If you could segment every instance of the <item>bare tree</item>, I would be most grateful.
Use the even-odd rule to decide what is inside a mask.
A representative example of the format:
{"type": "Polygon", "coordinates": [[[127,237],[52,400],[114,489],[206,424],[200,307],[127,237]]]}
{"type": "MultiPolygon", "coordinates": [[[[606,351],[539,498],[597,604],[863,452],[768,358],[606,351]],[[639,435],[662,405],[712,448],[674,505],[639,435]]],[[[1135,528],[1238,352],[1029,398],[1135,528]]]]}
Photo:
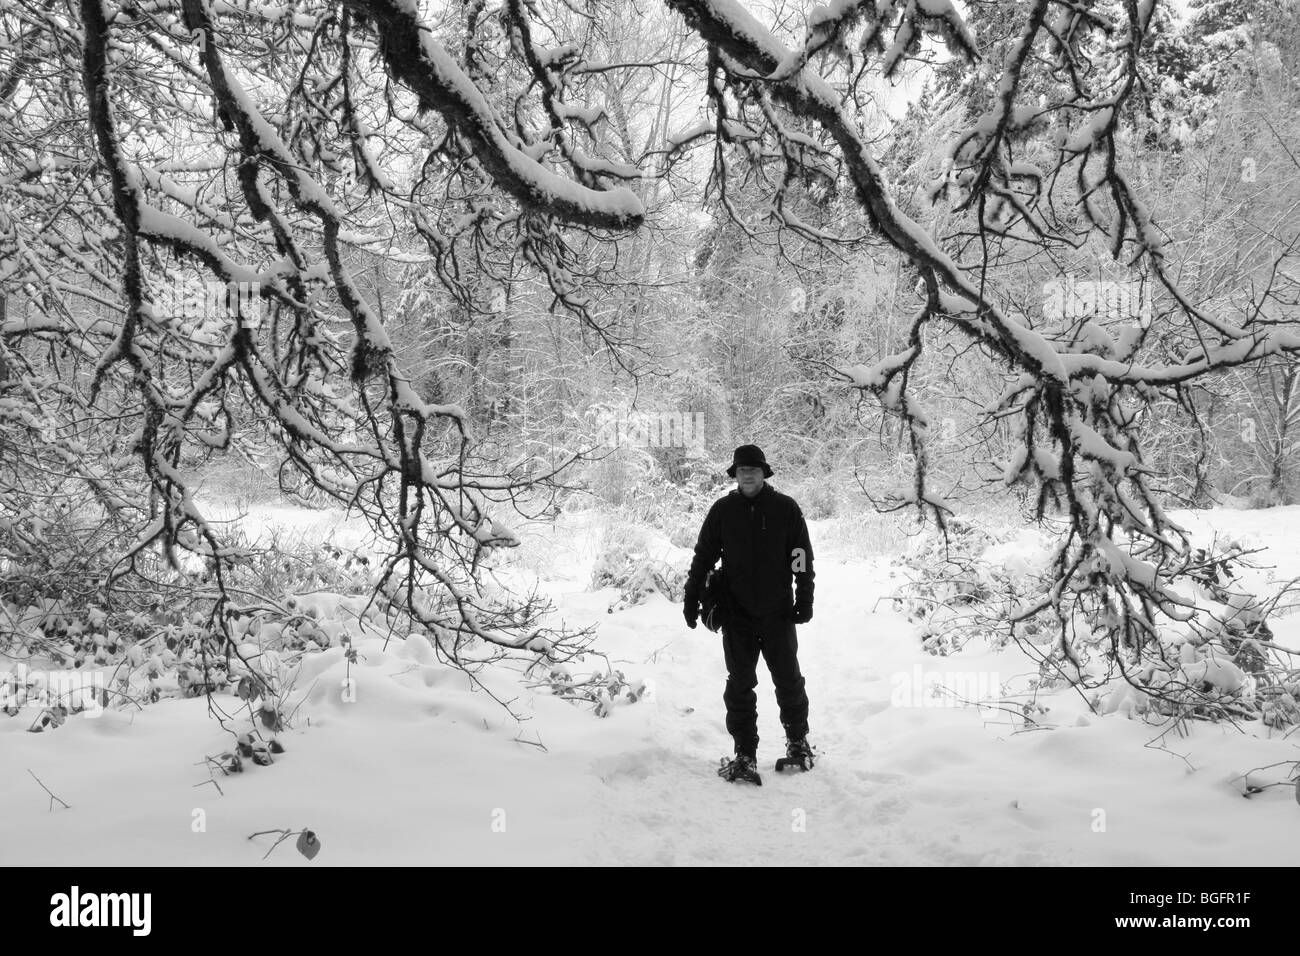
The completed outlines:
{"type": "MultiPolygon", "coordinates": [[[[1046,593],[1016,619],[1051,612],[1059,623],[1058,659],[1075,662],[1072,622],[1080,611],[1120,662],[1155,649],[1159,618],[1188,619],[1195,610],[1172,584],[1195,563],[1182,530],[1164,513],[1146,461],[1140,411],[1216,372],[1300,353],[1295,317],[1201,305],[1179,287],[1170,243],[1128,170],[1155,0],[1038,0],[1016,5],[1011,39],[992,58],[950,0],[858,0],[800,12],[780,5],[763,19],[736,0],[664,0],[682,24],[653,61],[591,62],[609,3],[481,2],[430,9],[402,0],[324,0],[289,7],[85,1],[76,9],[5,0],[7,51],[0,87],[0,146],[6,159],[4,287],[31,311],[5,323],[6,364],[25,363],[30,401],[38,404],[77,374],[37,367],[32,356],[45,344],[85,373],[68,413],[84,422],[102,408],[120,422],[150,491],[122,505],[147,518],[128,557],[157,542],[224,559],[231,557],[194,502],[180,465],[183,448],[225,448],[236,403],[255,407],[295,468],[326,493],[364,509],[394,542],[380,589],[431,629],[514,649],[532,644],[505,616],[485,616],[466,583],[482,549],[514,543],[490,505],[543,478],[525,462],[478,461],[464,409],[419,396],[348,264],[348,248],[385,248],[400,217],[424,244],[429,266],[465,310],[491,310],[492,291],[526,273],[545,283],[555,303],[620,357],[633,347],[603,308],[598,290],[625,280],[622,240],[647,228],[648,181],[691,175],[691,156],[708,147],[711,196],[746,229],[839,250],[884,242],[909,264],[920,294],[898,352],[835,372],[902,420],[916,468],[910,491],[897,501],[943,518],[951,505],[931,487],[931,425],[913,390],[931,336],[964,342],[1006,386],[986,416],[1014,429],[1019,450],[995,466],[1002,480],[1033,485],[1040,516],[1058,508],[1069,521],[1046,593]],[[995,91],[946,144],[944,166],[925,191],[937,210],[927,223],[902,211],[865,123],[879,85],[922,62],[966,72],[995,91]],[[707,120],[672,134],[667,150],[633,135],[609,83],[658,69],[691,70],[707,120]],[[156,276],[183,266],[222,284],[256,283],[260,321],[240,304],[219,327],[185,328],[156,307],[156,276]],[[1097,281],[1130,283],[1139,294],[1086,316],[1054,314],[1024,290],[1101,268],[1097,281]],[[817,209],[847,193],[853,214],[843,229],[815,221],[817,209]],[[421,601],[427,583],[443,601],[421,601]]],[[[122,480],[66,465],[111,496],[122,480]]],[[[1273,258],[1288,261],[1295,241],[1281,236],[1273,258]]],[[[648,126],[663,129],[667,107],[648,126]]]]}

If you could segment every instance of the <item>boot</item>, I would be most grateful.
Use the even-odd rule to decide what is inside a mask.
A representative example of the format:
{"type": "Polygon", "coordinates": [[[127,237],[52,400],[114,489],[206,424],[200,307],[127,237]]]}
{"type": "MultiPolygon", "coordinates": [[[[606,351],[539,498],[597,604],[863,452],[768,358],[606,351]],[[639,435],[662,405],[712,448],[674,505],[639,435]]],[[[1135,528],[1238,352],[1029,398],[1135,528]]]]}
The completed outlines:
{"type": "Polygon", "coordinates": [[[787,739],[786,757],[777,759],[775,768],[778,772],[788,768],[797,768],[802,771],[807,771],[812,769],[814,765],[814,752],[805,735],[797,738],[793,737],[787,739]]]}
{"type": "Polygon", "coordinates": [[[717,772],[719,776],[730,782],[742,781],[761,786],[762,782],[756,766],[756,756],[739,752],[729,761],[723,757],[720,761],[720,766],[717,772]]]}

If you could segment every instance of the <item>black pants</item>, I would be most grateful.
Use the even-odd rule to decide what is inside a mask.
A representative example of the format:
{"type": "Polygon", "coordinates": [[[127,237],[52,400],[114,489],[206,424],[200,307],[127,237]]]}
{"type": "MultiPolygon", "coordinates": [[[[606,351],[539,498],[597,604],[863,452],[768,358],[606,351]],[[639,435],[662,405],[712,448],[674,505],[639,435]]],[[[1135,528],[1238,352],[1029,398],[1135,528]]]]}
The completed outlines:
{"type": "Polygon", "coordinates": [[[795,625],[783,616],[757,617],[733,611],[731,622],[722,628],[724,653],[728,676],[724,696],[727,730],[734,739],[736,752],[755,754],[759,740],[757,730],[757,663],[761,652],[772,678],[781,721],[789,737],[804,737],[808,731],[808,700],[797,660],[797,642],[795,625]]]}

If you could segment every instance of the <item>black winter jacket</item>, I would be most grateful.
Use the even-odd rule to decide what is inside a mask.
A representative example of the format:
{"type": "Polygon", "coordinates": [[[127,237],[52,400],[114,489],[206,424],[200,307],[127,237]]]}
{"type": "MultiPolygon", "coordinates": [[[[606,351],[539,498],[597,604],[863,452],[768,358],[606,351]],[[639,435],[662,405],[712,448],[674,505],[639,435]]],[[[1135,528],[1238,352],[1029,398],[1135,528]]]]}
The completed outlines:
{"type": "Polygon", "coordinates": [[[721,556],[732,597],[753,617],[774,615],[788,618],[795,604],[812,608],[814,584],[813,555],[806,522],[795,500],[765,484],[752,499],[735,489],[712,505],[701,527],[684,593],[687,604],[698,601],[706,576],[721,556]],[[792,577],[797,591],[795,603],[791,599],[792,577]]]}

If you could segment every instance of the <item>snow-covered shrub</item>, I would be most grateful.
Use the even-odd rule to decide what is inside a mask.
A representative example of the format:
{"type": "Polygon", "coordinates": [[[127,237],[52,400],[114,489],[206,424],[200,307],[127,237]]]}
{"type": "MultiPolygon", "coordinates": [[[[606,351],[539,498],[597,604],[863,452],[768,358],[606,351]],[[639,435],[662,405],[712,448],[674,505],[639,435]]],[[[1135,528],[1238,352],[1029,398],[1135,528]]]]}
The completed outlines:
{"type": "MultiPolygon", "coordinates": [[[[574,675],[569,666],[563,663],[555,663],[546,667],[545,674],[528,686],[535,688],[547,688],[554,695],[573,702],[591,704],[595,717],[608,717],[616,707],[634,703],[649,695],[653,687],[648,680],[630,682],[622,670],[612,669],[587,675],[574,675]]],[[[543,668],[537,667],[539,673],[543,668]]]]}
{"type": "Polygon", "coordinates": [[[905,581],[894,592],[895,608],[919,626],[926,649],[935,654],[949,654],[977,637],[998,648],[1013,638],[1036,646],[1040,667],[1030,689],[1045,690],[1069,686],[1092,690],[1092,705],[1102,713],[1138,714],[1155,719],[1259,719],[1276,728],[1300,723],[1300,684],[1292,665],[1271,648],[1272,634],[1267,618],[1272,606],[1241,586],[1237,574],[1245,559],[1235,542],[1192,552],[1186,572],[1194,614],[1182,625],[1166,624],[1157,641],[1146,647],[1114,646],[1110,636],[1117,609],[1103,589],[1082,594],[1071,619],[1063,622],[1048,610],[1013,625],[1011,619],[1040,600],[1053,552],[1051,537],[1031,529],[997,530],[989,523],[956,516],[948,522],[947,536],[930,530],[893,564],[905,581]]]}
{"type": "Polygon", "coordinates": [[[614,507],[630,506],[635,502],[646,498],[646,484],[656,472],[656,464],[650,449],[634,445],[622,445],[610,450],[592,465],[588,473],[587,484],[591,492],[601,501],[614,507]]]}
{"type": "Polygon", "coordinates": [[[840,511],[839,492],[834,481],[824,478],[823,480],[808,482],[792,492],[807,520],[818,520],[832,518],[840,511]]]}
{"type": "Polygon", "coordinates": [[[609,506],[625,520],[657,529],[677,542],[685,535],[695,533],[708,507],[733,486],[717,464],[696,455],[681,457],[674,468],[668,454],[674,450],[624,445],[613,449],[591,466],[588,472],[588,488],[601,503],[609,506]]]}
{"type": "Polygon", "coordinates": [[[662,532],[676,542],[685,536],[691,538],[688,547],[694,545],[694,540],[708,508],[718,496],[699,493],[687,487],[673,483],[664,478],[647,482],[642,494],[628,507],[621,512],[632,520],[662,532]]]}
{"type": "MultiPolygon", "coordinates": [[[[153,550],[138,554],[133,571],[106,590],[101,586],[109,572],[101,556],[116,553],[107,523],[90,524],[100,534],[82,533],[86,515],[75,515],[65,508],[48,518],[32,514],[4,520],[0,532],[0,651],[10,663],[3,712],[11,717],[30,710],[40,687],[13,676],[73,670],[95,675],[102,687],[102,706],[137,706],[172,697],[229,694],[279,714],[284,656],[346,642],[359,617],[382,613],[382,604],[363,611],[370,588],[369,558],[326,542],[315,546],[289,545],[273,534],[269,544],[255,546],[238,533],[230,538],[239,553],[218,583],[210,566],[172,567],[153,550]]],[[[53,706],[38,716],[34,729],[57,726],[66,715],[53,706]]]]}
{"type": "MultiPolygon", "coordinates": [[[[1011,637],[1010,617],[1014,608],[1028,601],[1049,555],[1044,538],[1031,531],[995,531],[989,524],[972,518],[956,516],[948,519],[946,533],[931,528],[916,538],[908,549],[892,562],[892,574],[904,578],[893,594],[894,609],[919,626],[924,648],[932,654],[945,655],[960,649],[968,641],[979,637],[995,648],[1004,646],[1011,637]]],[[[1047,628],[1047,620],[1032,619],[1019,626],[1021,634],[1032,640],[1047,628]]]]}
{"type": "Polygon", "coordinates": [[[643,556],[629,556],[629,560],[622,568],[613,573],[611,583],[620,589],[620,599],[608,608],[609,613],[644,603],[649,596],[656,593],[663,595],[671,601],[682,602],[687,572],[686,568],[672,565],[662,560],[643,556]]]}
{"type": "MultiPolygon", "coordinates": [[[[1198,606],[1204,609],[1189,625],[1174,678],[1208,694],[1217,694],[1226,700],[1217,702],[1224,715],[1252,719],[1257,716],[1271,727],[1286,727],[1300,723],[1300,680],[1288,655],[1274,648],[1270,616],[1276,612],[1279,595],[1269,601],[1250,591],[1241,580],[1241,571],[1249,565],[1243,547],[1236,541],[1195,552],[1195,569],[1191,574],[1198,606]]],[[[1194,717],[1203,713],[1193,710],[1194,717]]]]}
{"type": "Polygon", "coordinates": [[[223,456],[203,465],[202,491],[210,500],[247,504],[280,500],[282,496],[274,464],[269,461],[254,460],[249,454],[223,456]]]}
{"type": "MultiPolygon", "coordinates": [[[[881,558],[895,559],[911,544],[915,536],[909,533],[913,520],[894,513],[881,513],[869,508],[860,508],[855,511],[842,511],[835,519],[819,522],[810,528],[814,553],[821,555],[834,553],[837,558],[848,560],[869,560],[881,558]]],[[[805,517],[815,521],[805,513],[805,517]]]]}
{"type": "Polygon", "coordinates": [[[674,546],[689,550],[693,550],[698,540],[699,532],[704,520],[704,514],[686,514],[670,533],[670,541],[674,546]]]}
{"type": "Polygon", "coordinates": [[[46,500],[38,499],[0,501],[0,600],[24,607],[49,598],[92,594],[107,573],[104,553],[119,542],[123,533],[94,503],[75,504],[70,498],[50,495],[46,500]]]}
{"type": "Polygon", "coordinates": [[[643,603],[651,594],[658,593],[673,601],[682,601],[687,571],[686,567],[673,565],[649,554],[648,538],[646,533],[626,524],[610,524],[602,537],[601,546],[593,565],[590,585],[592,590],[614,587],[619,589],[620,598],[607,609],[610,613],[643,603]]]}

